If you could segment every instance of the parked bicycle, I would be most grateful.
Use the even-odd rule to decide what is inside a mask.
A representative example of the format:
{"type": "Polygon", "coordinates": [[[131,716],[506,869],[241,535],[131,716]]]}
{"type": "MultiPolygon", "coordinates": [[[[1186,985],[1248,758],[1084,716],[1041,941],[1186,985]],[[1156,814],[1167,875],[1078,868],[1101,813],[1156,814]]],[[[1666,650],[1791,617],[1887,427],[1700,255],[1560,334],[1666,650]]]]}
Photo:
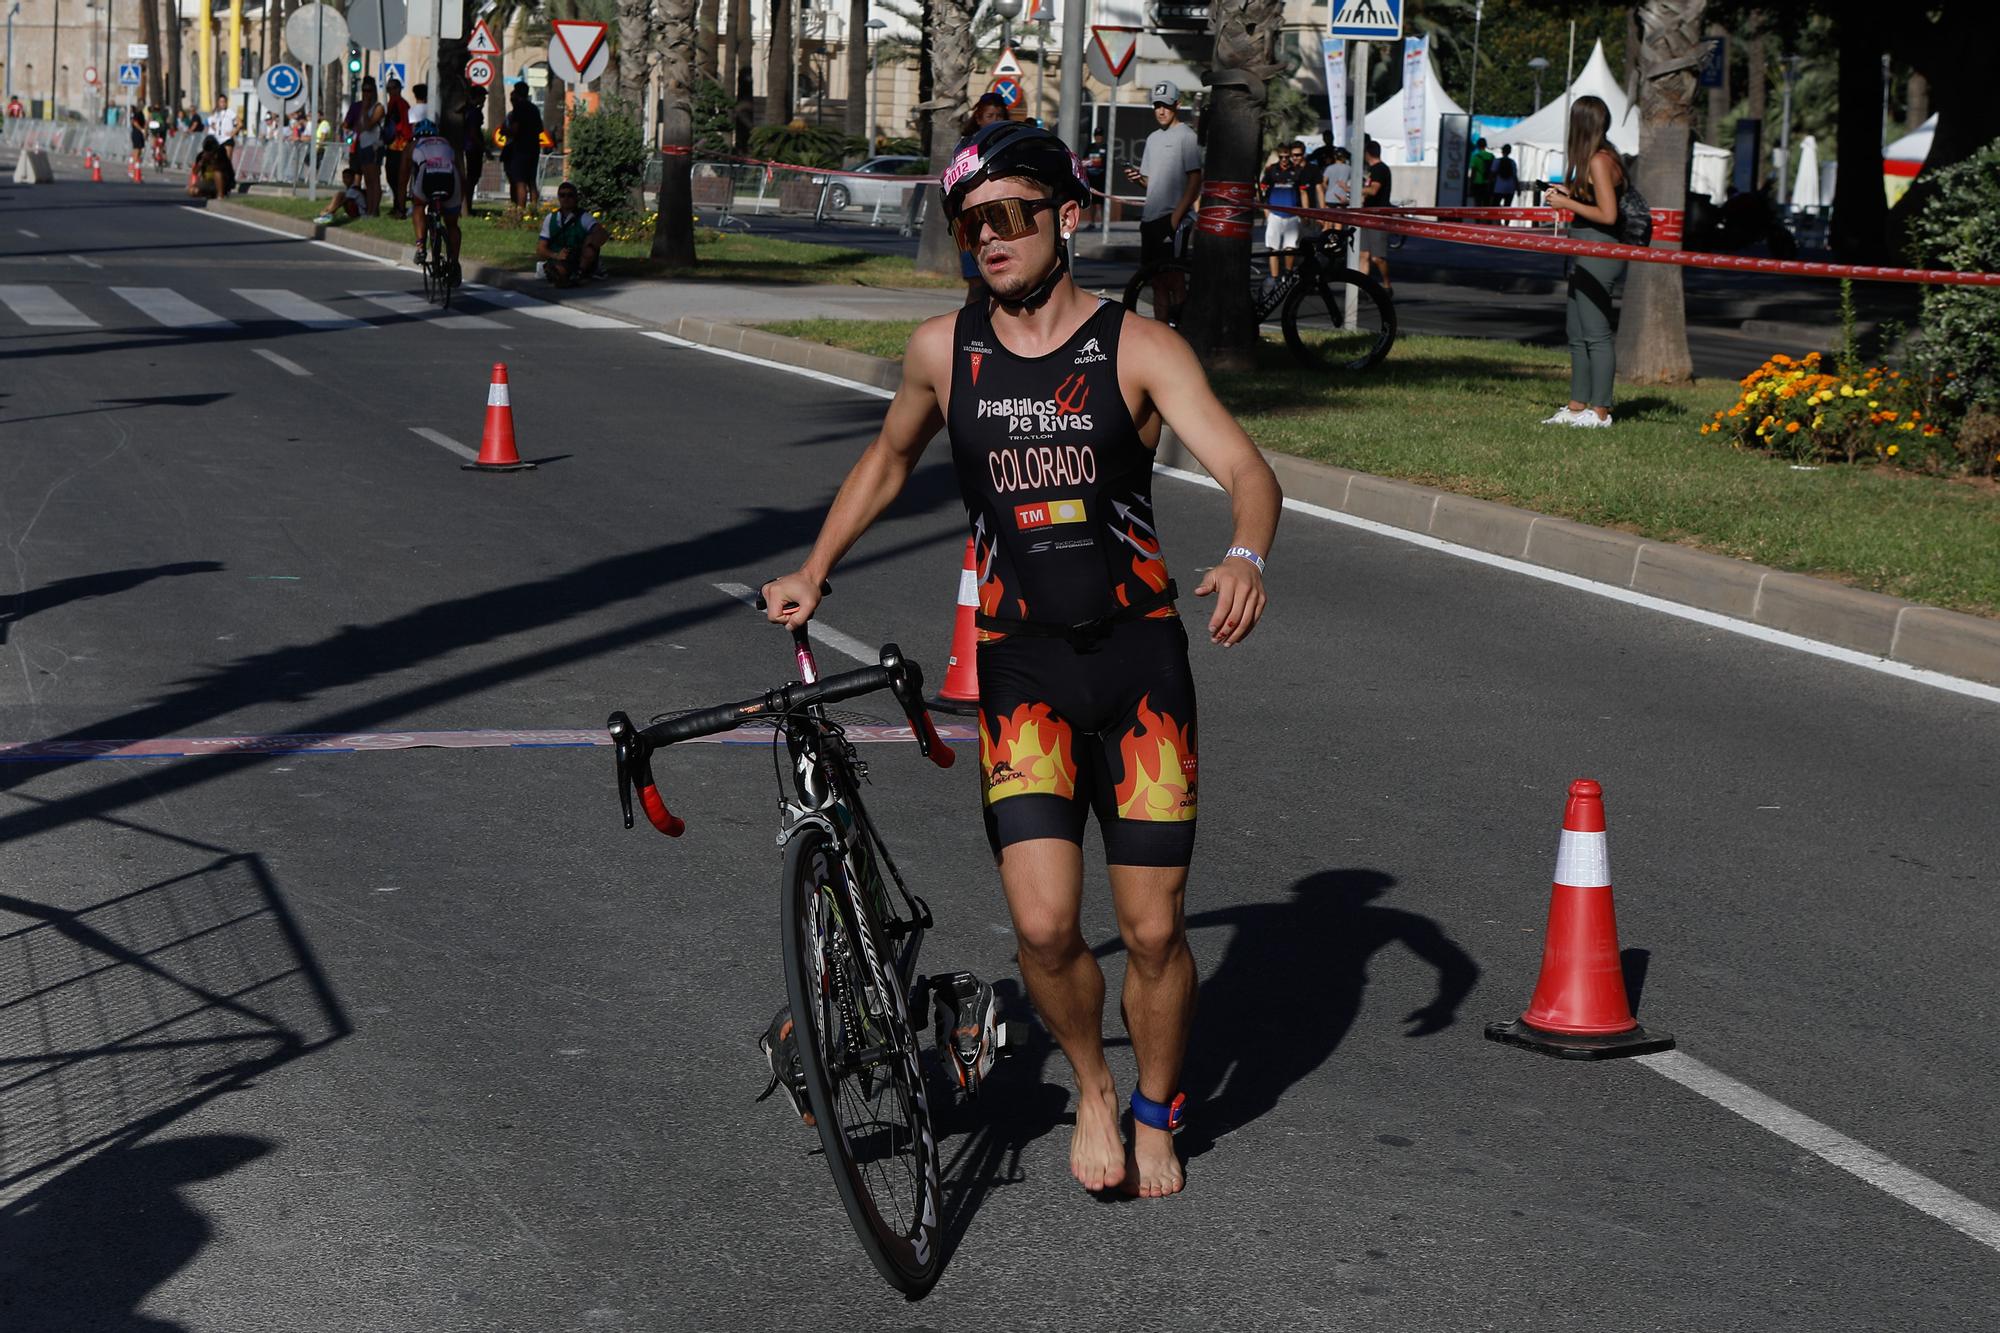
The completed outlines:
{"type": "Polygon", "coordinates": [[[925,901],[911,892],[859,796],[868,771],[829,705],[885,688],[898,700],[921,752],[943,768],[955,758],[932,725],[922,701],[922,671],[893,644],[883,646],[878,665],[821,679],[804,629],[792,633],[800,681],[734,704],[658,719],[639,729],[623,711],[609,717],[625,826],[633,826],[632,792],[657,830],[677,838],[685,828],[660,797],[649,760],[663,746],[750,725],[771,726],[780,791],[782,868],[780,918],[788,1008],[774,1020],[762,1043],[773,1066],[773,1088],[783,1085],[804,1121],[816,1126],[837,1191],[868,1257],[886,1280],[914,1298],[928,1292],[940,1273],[942,1243],[941,1168],[917,1036],[935,1007],[938,1051],[960,1090],[974,1096],[1009,1034],[996,1019],[991,990],[969,972],[920,975],[917,957],[934,917],[925,901]]]}
{"type": "MultiPolygon", "coordinates": [[[[1299,250],[1296,268],[1273,282],[1257,265],[1264,257],[1254,257],[1249,279],[1252,304],[1260,326],[1278,312],[1285,341],[1299,363],[1309,368],[1360,371],[1373,367],[1389,354],[1398,331],[1391,294],[1371,277],[1347,266],[1347,253],[1355,243],[1355,229],[1339,225],[1319,231],[1299,250]],[[1355,300],[1354,315],[1347,313],[1350,292],[1355,300]]],[[[1150,313],[1161,308],[1160,279],[1171,272],[1181,275],[1181,292],[1191,294],[1199,278],[1189,257],[1172,257],[1142,268],[1129,279],[1123,298],[1125,309],[1150,313]]],[[[1168,310],[1167,322],[1177,327],[1186,306],[1185,298],[1168,310]]]]}

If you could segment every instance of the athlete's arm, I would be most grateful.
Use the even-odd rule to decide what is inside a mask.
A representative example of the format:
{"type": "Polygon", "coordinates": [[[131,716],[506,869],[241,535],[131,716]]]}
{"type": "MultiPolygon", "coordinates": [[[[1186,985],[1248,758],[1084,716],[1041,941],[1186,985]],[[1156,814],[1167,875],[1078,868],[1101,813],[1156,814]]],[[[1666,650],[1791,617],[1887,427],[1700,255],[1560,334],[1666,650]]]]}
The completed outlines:
{"type": "Polygon", "coordinates": [[[810,620],[820,598],[819,589],[832,570],[901,491],[924,449],[943,427],[942,387],[949,369],[956,314],[928,319],[913,335],[905,357],[903,381],[889,407],[880,432],[847,475],[828,512],[810,555],[800,569],[764,586],[768,620],[795,629],[810,620]]]}
{"type": "MultiPolygon", "coordinates": [[[[1139,386],[1186,447],[1230,497],[1234,526],[1231,544],[1269,557],[1282,502],[1282,492],[1269,464],[1216,397],[1194,352],[1176,331],[1157,321],[1128,315],[1122,327],[1120,366],[1133,366],[1139,386]]],[[[1195,590],[1197,596],[1215,596],[1217,602],[1208,626],[1212,641],[1226,647],[1242,641],[1258,623],[1266,603],[1262,573],[1251,561],[1234,556],[1222,559],[1195,590]]]]}
{"type": "Polygon", "coordinates": [[[1180,199],[1175,206],[1172,216],[1173,228],[1178,229],[1182,221],[1195,206],[1201,193],[1204,176],[1201,170],[1192,170],[1187,173],[1186,185],[1180,199]]]}

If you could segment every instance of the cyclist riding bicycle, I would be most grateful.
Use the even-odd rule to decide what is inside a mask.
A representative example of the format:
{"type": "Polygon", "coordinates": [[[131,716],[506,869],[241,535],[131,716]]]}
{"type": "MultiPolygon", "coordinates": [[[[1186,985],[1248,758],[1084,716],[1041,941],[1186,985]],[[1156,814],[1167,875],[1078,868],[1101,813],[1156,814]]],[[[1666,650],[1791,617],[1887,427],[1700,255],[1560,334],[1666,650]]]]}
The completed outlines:
{"type": "Polygon", "coordinates": [[[1065,249],[1088,195],[1083,165],[1053,133],[1003,120],[961,141],[943,173],[944,203],[961,247],[974,253],[992,298],[925,322],[910,339],[902,384],[878,435],[846,478],[803,568],[764,587],[772,621],[796,628],[813,616],[826,575],[901,491],[929,440],[946,426],[977,556],[982,799],[984,822],[1016,931],[1020,969],[1036,1008],[1070,1062],[1080,1090],[1070,1169],[1082,1185],[1158,1197],[1178,1192],[1184,1175],[1170,1135],[1184,1117],[1178,1086],[1197,983],[1185,931],[1184,890],[1193,848],[1197,799],[1194,681],[1151,501],[1154,454],[1166,424],[1231,496],[1234,540],[1194,591],[1217,600],[1207,627],[1212,644],[1236,645],[1253,629],[1264,607],[1262,572],[1282,500],[1272,470],[1213,394],[1196,354],[1174,330],[1086,294],[1070,277],[1065,249]],[[1120,1139],[1120,1108],[1102,1049],[1103,976],[1079,929],[1084,824],[1094,810],[1106,849],[1115,910],[1129,954],[1123,1005],[1139,1067],[1131,1149],[1120,1139]]]}
{"type": "Polygon", "coordinates": [[[442,219],[452,274],[457,275],[460,250],[460,218],[464,190],[458,156],[434,119],[427,115],[412,123],[412,141],[404,157],[401,187],[410,204],[417,249],[413,262],[421,266],[425,261],[426,213],[435,200],[442,219]]]}

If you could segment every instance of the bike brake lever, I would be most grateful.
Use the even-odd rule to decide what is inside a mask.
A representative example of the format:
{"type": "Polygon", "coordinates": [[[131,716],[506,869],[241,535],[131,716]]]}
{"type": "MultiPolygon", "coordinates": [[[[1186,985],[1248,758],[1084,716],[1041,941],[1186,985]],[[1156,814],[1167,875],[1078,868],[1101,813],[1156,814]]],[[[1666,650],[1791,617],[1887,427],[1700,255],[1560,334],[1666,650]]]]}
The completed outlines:
{"type": "Polygon", "coordinates": [[[890,672],[892,692],[902,707],[923,755],[941,768],[951,768],[956,755],[938,734],[922,699],[922,676],[920,666],[902,656],[897,645],[889,644],[882,649],[881,664],[890,672]]]}
{"type": "Polygon", "coordinates": [[[611,713],[607,721],[607,727],[612,737],[614,746],[618,792],[623,815],[624,828],[631,829],[634,825],[631,794],[630,749],[634,729],[628,716],[623,711],[611,713]]]}

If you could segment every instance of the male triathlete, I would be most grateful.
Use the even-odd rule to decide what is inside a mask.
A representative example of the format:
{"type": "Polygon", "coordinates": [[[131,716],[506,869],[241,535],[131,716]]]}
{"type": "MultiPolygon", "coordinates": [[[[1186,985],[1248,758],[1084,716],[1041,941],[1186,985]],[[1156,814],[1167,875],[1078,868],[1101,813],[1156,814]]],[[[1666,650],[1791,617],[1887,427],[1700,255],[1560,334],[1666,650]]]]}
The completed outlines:
{"type": "Polygon", "coordinates": [[[1184,1175],[1170,1138],[1183,1113],[1178,1083],[1197,986],[1182,903],[1197,810],[1195,698],[1186,647],[1151,503],[1152,457],[1164,422],[1232,497],[1234,541],[1195,592],[1217,599],[1207,630],[1216,645],[1241,643],[1265,608],[1262,574],[1282,499],[1272,471],[1212,393],[1193,351],[1174,330],[1087,295],[1071,281],[1062,243],[1076,230],[1087,191],[1082,163],[1049,131],[1019,122],[1000,122],[960,143],[943,174],[945,207],[995,297],[923,323],[908,346],[902,383],[876,438],[842,484],[806,564],[763,588],[775,623],[800,626],[816,611],[821,581],[902,489],[925,446],[946,425],[978,559],[981,768],[985,824],[1015,927],[1021,971],[1040,1015],[1070,1061],[1079,1091],[1070,1167],[1082,1185],[1158,1197],[1179,1191],[1184,1175]],[[1138,1064],[1133,1148],[1120,1141],[1119,1106],[1101,1043],[1104,978],[1080,931],[1083,826],[1094,809],[1106,848],[1114,906],[1129,957],[1122,1003],[1138,1064]]]}
{"type": "Polygon", "coordinates": [[[455,273],[459,261],[461,237],[459,218],[464,190],[458,155],[443,135],[427,104],[412,109],[411,143],[403,155],[401,190],[410,205],[417,250],[414,262],[420,265],[424,262],[425,215],[434,194],[443,196],[440,208],[446,234],[447,252],[455,273]]]}

